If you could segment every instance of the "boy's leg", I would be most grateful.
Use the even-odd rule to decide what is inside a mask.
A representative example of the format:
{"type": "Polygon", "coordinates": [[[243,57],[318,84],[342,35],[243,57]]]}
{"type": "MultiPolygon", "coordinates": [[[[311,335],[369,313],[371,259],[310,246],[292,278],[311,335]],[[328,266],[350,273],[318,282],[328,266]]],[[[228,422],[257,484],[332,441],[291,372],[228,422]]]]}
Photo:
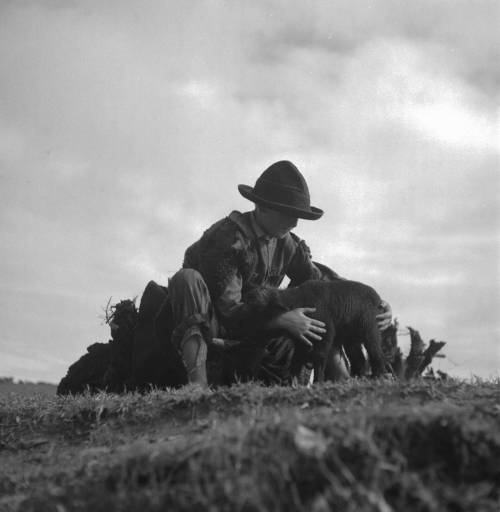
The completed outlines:
{"type": "Polygon", "coordinates": [[[185,333],[180,344],[182,359],[186,368],[188,382],[200,384],[204,387],[208,385],[206,368],[207,364],[207,346],[199,327],[195,325],[189,328],[185,333]]]}
{"type": "Polygon", "coordinates": [[[348,370],[341,350],[336,347],[332,347],[332,349],[328,355],[326,363],[325,374],[325,379],[333,381],[339,381],[347,379],[350,375],[348,370]]]}
{"type": "Polygon", "coordinates": [[[240,345],[230,349],[226,355],[225,364],[229,382],[255,380],[259,381],[267,385],[276,384],[287,384],[291,382],[294,375],[293,359],[295,348],[295,342],[287,335],[275,335],[262,335],[262,339],[244,342],[240,345]]]}
{"type": "Polygon", "coordinates": [[[189,382],[207,386],[206,364],[207,360],[207,338],[217,335],[218,327],[208,289],[200,273],[192,269],[180,269],[169,281],[168,290],[171,298],[173,317],[175,327],[172,336],[172,342],[180,353],[186,369],[189,382]]]}
{"type": "Polygon", "coordinates": [[[294,373],[294,367],[293,362],[295,350],[295,343],[288,333],[281,335],[271,337],[265,346],[265,350],[259,366],[258,378],[266,384],[278,384],[285,385],[291,383],[294,373]]]}

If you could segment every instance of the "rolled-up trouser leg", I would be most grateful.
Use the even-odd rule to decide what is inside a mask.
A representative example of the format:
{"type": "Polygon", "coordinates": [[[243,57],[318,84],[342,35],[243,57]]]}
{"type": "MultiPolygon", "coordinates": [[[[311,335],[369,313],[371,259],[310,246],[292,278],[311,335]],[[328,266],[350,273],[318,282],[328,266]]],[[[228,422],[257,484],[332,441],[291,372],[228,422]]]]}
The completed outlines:
{"type": "Polygon", "coordinates": [[[200,331],[199,327],[195,325],[189,328],[185,333],[181,341],[181,356],[187,372],[188,382],[199,384],[203,386],[207,386],[207,345],[200,331]]]}
{"type": "Polygon", "coordinates": [[[169,281],[169,293],[171,298],[173,318],[175,327],[172,336],[172,343],[179,351],[186,367],[189,381],[207,385],[206,371],[207,351],[207,340],[217,334],[218,328],[217,320],[213,308],[208,289],[200,273],[192,269],[180,269],[169,281]]]}

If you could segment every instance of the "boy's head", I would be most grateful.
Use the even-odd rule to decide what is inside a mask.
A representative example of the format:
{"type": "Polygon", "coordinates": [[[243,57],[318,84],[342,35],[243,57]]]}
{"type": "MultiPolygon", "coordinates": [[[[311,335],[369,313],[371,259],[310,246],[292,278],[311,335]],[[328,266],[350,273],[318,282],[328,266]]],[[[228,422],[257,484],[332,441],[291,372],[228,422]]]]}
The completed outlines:
{"type": "Polygon", "coordinates": [[[272,214],[272,222],[284,227],[289,226],[288,230],[296,225],[296,219],[300,218],[314,220],[320,218],[324,212],[320,209],[310,205],[310,198],[308,186],[303,176],[294,164],[288,161],[279,161],[267,168],[256,181],[255,187],[240,184],[238,188],[240,193],[260,207],[264,207],[287,216],[279,219],[276,215],[272,214]],[[295,218],[295,225],[290,219],[295,218]]]}
{"type": "Polygon", "coordinates": [[[298,224],[298,218],[294,215],[257,204],[255,206],[255,217],[258,224],[272,237],[282,238],[298,224]]]}

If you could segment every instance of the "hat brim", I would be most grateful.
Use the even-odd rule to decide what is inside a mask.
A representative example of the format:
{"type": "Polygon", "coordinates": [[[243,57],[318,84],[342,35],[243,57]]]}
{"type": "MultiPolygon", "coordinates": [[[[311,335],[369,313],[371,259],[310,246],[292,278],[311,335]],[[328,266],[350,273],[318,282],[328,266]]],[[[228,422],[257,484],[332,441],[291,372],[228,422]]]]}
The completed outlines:
{"type": "Polygon", "coordinates": [[[293,207],[285,204],[269,201],[258,196],[253,192],[253,188],[247,185],[238,185],[238,189],[241,195],[247,199],[257,204],[266,206],[272,209],[293,215],[299,218],[310,220],[317,220],[323,215],[324,211],[311,205],[309,209],[302,209],[293,207]]]}

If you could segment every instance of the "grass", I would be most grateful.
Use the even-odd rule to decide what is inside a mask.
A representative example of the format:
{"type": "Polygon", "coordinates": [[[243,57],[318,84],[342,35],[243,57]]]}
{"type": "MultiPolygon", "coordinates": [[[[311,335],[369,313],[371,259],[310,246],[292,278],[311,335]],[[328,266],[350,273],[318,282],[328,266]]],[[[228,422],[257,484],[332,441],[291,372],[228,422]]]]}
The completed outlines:
{"type": "Polygon", "coordinates": [[[54,384],[43,382],[31,382],[19,381],[15,382],[12,378],[7,378],[0,378],[0,396],[11,393],[18,395],[31,396],[38,394],[49,396],[54,396],[56,393],[57,386],[54,384]]]}
{"type": "Polygon", "coordinates": [[[158,511],[162,510],[265,511],[378,511],[405,510],[434,511],[498,510],[500,503],[500,381],[419,381],[404,384],[385,381],[354,380],[341,384],[327,384],[311,388],[263,387],[249,384],[209,391],[186,389],[119,396],[105,393],[72,397],[0,395],[0,511],[158,511]]]}

